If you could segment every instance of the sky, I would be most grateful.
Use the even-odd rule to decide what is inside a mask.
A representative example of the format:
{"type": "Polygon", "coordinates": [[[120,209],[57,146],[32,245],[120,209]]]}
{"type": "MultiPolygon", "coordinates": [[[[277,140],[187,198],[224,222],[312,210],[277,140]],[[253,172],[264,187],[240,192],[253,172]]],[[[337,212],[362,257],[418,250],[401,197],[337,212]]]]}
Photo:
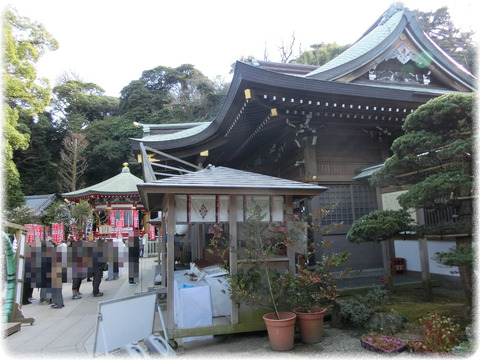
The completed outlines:
{"type": "MultiPolygon", "coordinates": [[[[160,66],[178,67],[183,64],[191,64],[212,80],[218,76],[224,81],[231,81],[230,69],[233,63],[242,57],[252,56],[263,60],[265,51],[270,61],[280,61],[279,47],[290,44],[293,34],[295,38],[295,54],[308,49],[312,44],[335,42],[340,45],[354,43],[388,8],[393,0],[337,0],[333,1],[309,0],[246,0],[242,1],[220,0],[137,0],[133,1],[87,0],[78,1],[56,0],[6,0],[18,13],[44,25],[59,43],[59,48],[42,56],[37,65],[38,75],[49,79],[52,87],[63,73],[73,73],[83,81],[95,83],[104,89],[106,95],[118,97],[122,88],[140,77],[143,71],[160,66]]],[[[403,0],[404,5],[412,10],[432,11],[447,5],[454,24],[463,30],[476,30],[474,15],[479,13],[478,1],[466,0],[403,0]]]]}

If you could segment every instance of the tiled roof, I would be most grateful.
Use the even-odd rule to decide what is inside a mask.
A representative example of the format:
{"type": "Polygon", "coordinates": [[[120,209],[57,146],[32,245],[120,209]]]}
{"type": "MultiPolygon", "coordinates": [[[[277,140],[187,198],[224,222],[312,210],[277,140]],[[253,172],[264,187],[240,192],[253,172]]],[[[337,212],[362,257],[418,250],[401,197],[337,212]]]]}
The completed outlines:
{"type": "Polygon", "coordinates": [[[56,200],[56,195],[54,194],[47,194],[43,195],[40,195],[24,196],[27,205],[35,210],[35,213],[39,215],[43,215],[45,210],[56,200]]]}
{"type": "Polygon", "coordinates": [[[124,167],[121,173],[111,178],[99,183],[86,188],[71,192],[62,194],[64,198],[80,197],[90,195],[100,194],[109,195],[125,195],[138,194],[138,190],[137,185],[143,183],[143,180],[130,173],[129,168],[124,167]]]}
{"type": "Polygon", "coordinates": [[[159,192],[173,192],[181,190],[188,192],[197,192],[207,189],[218,189],[218,194],[222,193],[222,189],[226,190],[230,189],[245,190],[245,194],[248,194],[248,190],[262,190],[267,194],[271,191],[288,193],[303,192],[315,195],[328,189],[326,187],[295,181],[238,170],[225,167],[218,167],[210,166],[205,169],[195,172],[154,181],[140,185],[140,187],[158,187],[159,192]],[[172,191],[167,189],[175,189],[172,191]]]}
{"type": "MultiPolygon", "coordinates": [[[[374,50],[392,34],[398,27],[405,13],[405,8],[392,14],[387,15],[384,15],[384,21],[382,21],[368,33],[365,35],[345,51],[330,61],[317,69],[306,75],[308,77],[319,78],[316,75],[320,74],[335,68],[340,67],[353,61],[357,62],[364,55],[374,50]]],[[[365,62],[371,61],[376,56],[374,55],[365,58],[365,62]]],[[[384,46],[378,50],[384,50],[384,46]]]]}

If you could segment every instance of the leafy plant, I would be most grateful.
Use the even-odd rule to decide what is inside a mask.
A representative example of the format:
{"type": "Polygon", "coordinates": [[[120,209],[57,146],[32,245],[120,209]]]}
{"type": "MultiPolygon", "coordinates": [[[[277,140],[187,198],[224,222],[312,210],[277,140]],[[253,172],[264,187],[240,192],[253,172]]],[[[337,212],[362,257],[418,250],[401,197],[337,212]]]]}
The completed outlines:
{"type": "Polygon", "coordinates": [[[281,299],[287,286],[286,279],[288,278],[269,266],[269,260],[274,256],[278,254],[278,250],[285,244],[281,241],[274,238],[272,225],[261,221],[265,218],[265,214],[259,206],[255,206],[248,211],[249,215],[245,225],[245,233],[247,244],[245,251],[245,261],[239,264],[239,268],[237,273],[230,276],[230,289],[232,298],[238,302],[242,301],[253,306],[262,306],[275,312],[277,319],[280,319],[278,310],[281,299]]]}
{"type": "Polygon", "coordinates": [[[342,303],[340,310],[340,315],[343,321],[347,323],[351,323],[355,327],[363,327],[364,325],[376,311],[374,307],[368,305],[358,300],[359,299],[352,298],[342,303]]]}
{"type": "Polygon", "coordinates": [[[425,351],[437,353],[448,353],[452,351],[452,349],[460,343],[459,338],[459,334],[460,328],[458,324],[454,324],[451,318],[434,313],[420,320],[423,330],[423,348],[425,351]]]}
{"type": "MultiPolygon", "coordinates": [[[[311,260],[317,246],[323,249],[332,243],[323,240],[316,244],[307,244],[307,232],[319,231],[323,234],[327,234],[342,225],[334,223],[325,227],[320,224],[320,219],[333,211],[333,206],[321,208],[306,218],[296,214],[288,223],[288,228],[263,222],[265,215],[259,207],[255,205],[254,209],[249,209],[249,217],[245,224],[246,229],[247,245],[244,251],[245,257],[244,262],[240,263],[238,273],[231,276],[230,281],[232,297],[238,302],[242,301],[250,305],[261,306],[272,309],[278,314],[278,305],[289,304],[303,312],[307,312],[327,301],[333,300],[336,296],[336,283],[332,276],[331,270],[345,262],[350,253],[347,252],[329,254],[323,254],[319,262],[315,263],[311,260]],[[294,273],[288,269],[281,273],[269,267],[268,262],[273,257],[286,255],[290,248],[298,255],[297,271],[294,273]]],[[[348,269],[340,275],[346,275],[348,269]]]]}
{"type": "MultiPolygon", "coordinates": [[[[320,306],[327,302],[334,300],[336,296],[336,280],[332,275],[332,270],[345,262],[349,256],[349,252],[335,253],[328,255],[324,252],[321,257],[320,261],[312,264],[309,259],[313,258],[313,255],[318,248],[323,251],[326,247],[331,246],[331,242],[323,240],[303,247],[304,253],[299,255],[301,260],[297,265],[297,272],[287,277],[288,282],[287,293],[287,301],[301,312],[307,313],[312,311],[315,307],[320,306]]],[[[332,231],[341,227],[342,223],[333,223],[327,226],[322,226],[320,220],[334,210],[335,204],[328,207],[325,206],[315,211],[304,220],[300,215],[295,216],[291,222],[291,228],[285,235],[287,241],[287,245],[298,244],[300,239],[305,238],[306,232],[313,232],[317,231],[324,235],[328,234],[332,231]]],[[[341,273],[340,277],[344,277],[348,272],[348,268],[341,273]]],[[[296,252],[302,251],[298,246],[296,252]]]]}
{"type": "Polygon", "coordinates": [[[367,302],[372,304],[376,306],[381,305],[383,305],[389,302],[390,300],[388,291],[386,289],[382,289],[378,287],[375,287],[366,294],[366,298],[367,302]]]}
{"type": "Polygon", "coordinates": [[[366,215],[355,221],[351,228],[348,232],[346,238],[350,241],[358,244],[371,241],[377,242],[398,236],[400,232],[406,231],[410,230],[413,220],[407,212],[403,210],[393,211],[395,210],[377,210],[366,215]]]}

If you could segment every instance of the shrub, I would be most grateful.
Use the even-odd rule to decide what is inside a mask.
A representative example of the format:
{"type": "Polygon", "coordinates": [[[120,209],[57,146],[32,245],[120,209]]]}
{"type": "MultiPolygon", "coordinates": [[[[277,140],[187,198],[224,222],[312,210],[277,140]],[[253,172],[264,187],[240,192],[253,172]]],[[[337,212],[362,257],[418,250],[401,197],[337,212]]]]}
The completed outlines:
{"type": "Polygon", "coordinates": [[[436,353],[448,353],[452,351],[452,349],[460,343],[459,338],[459,334],[460,328],[458,324],[454,324],[451,318],[439,315],[435,313],[420,320],[423,330],[424,341],[423,349],[426,351],[436,353]]]}
{"type": "Polygon", "coordinates": [[[366,299],[368,303],[370,303],[375,306],[383,305],[388,304],[390,300],[388,291],[384,289],[378,288],[380,287],[375,287],[366,294],[366,299]]]}
{"type": "Polygon", "coordinates": [[[365,304],[356,299],[349,299],[343,303],[340,309],[340,315],[343,321],[347,323],[351,323],[355,327],[364,327],[365,324],[375,312],[375,308],[371,306],[365,304]]]}

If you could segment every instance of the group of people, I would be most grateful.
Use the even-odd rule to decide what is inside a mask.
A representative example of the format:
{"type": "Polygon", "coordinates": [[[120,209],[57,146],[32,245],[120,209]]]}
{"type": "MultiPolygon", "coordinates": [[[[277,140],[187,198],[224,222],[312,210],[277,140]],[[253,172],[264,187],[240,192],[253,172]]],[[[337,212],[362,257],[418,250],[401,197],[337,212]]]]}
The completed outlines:
{"type": "Polygon", "coordinates": [[[99,290],[104,271],[110,271],[107,280],[119,279],[119,268],[123,266],[123,259],[128,255],[129,269],[129,282],[132,286],[137,284],[138,275],[139,243],[138,238],[129,238],[127,255],[122,242],[110,241],[101,238],[94,241],[79,240],[60,244],[56,244],[50,240],[43,242],[38,246],[34,243],[27,248],[23,289],[23,305],[31,304],[34,288],[40,288],[40,304],[51,304],[52,309],[60,309],[64,307],[62,291],[63,283],[72,283],[72,300],[82,299],[80,288],[83,280],[92,281],[92,293],[94,297],[100,297],[104,294],[99,290]],[[109,263],[113,265],[109,270],[109,263]]]}

